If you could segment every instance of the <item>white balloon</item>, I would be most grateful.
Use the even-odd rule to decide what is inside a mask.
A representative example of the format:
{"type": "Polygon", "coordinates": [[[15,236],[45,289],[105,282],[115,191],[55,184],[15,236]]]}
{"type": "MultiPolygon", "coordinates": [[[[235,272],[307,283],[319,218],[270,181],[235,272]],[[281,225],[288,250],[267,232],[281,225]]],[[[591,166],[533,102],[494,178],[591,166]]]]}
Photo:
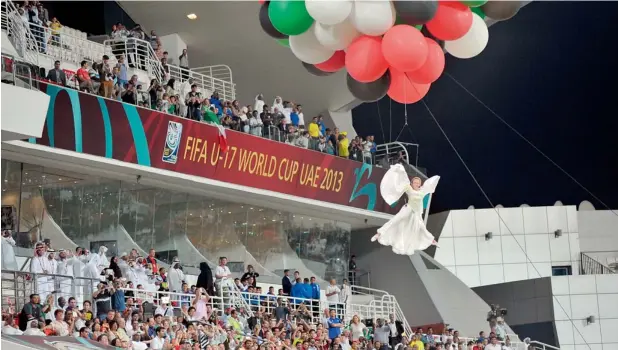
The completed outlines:
{"type": "Polygon", "coordinates": [[[488,42],[489,37],[487,25],[483,19],[477,14],[473,13],[473,20],[472,25],[468,32],[462,37],[453,41],[445,41],[445,50],[456,58],[466,59],[474,57],[481,53],[485,48],[488,42]]]}
{"type": "Polygon", "coordinates": [[[317,22],[328,25],[334,25],[343,22],[350,14],[352,10],[353,4],[352,0],[306,0],[305,5],[308,12],[317,22]]]}
{"type": "Polygon", "coordinates": [[[311,64],[316,64],[321,63],[329,59],[334,54],[335,50],[324,47],[317,39],[315,35],[315,22],[310,29],[299,35],[291,36],[289,38],[290,47],[295,56],[302,61],[311,64]]]}
{"type": "Polygon", "coordinates": [[[343,22],[332,26],[316,23],[315,28],[315,35],[318,41],[325,47],[334,50],[342,50],[348,47],[356,37],[358,37],[360,34],[348,19],[343,22]]]}
{"type": "Polygon", "coordinates": [[[396,19],[395,11],[391,1],[385,0],[374,0],[370,1],[366,0],[356,0],[350,17],[353,24],[358,31],[366,35],[375,36],[381,35],[388,31],[394,24],[396,19]]]}

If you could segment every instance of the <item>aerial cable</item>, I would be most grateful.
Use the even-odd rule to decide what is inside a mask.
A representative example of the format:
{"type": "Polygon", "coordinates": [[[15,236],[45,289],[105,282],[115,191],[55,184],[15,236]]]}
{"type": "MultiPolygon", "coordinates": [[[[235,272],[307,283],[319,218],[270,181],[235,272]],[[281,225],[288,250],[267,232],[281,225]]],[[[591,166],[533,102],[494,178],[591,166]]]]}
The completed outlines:
{"type": "Polygon", "coordinates": [[[573,176],[541,150],[528,139],[512,126],[503,118],[500,116],[469,90],[449,73],[445,71],[444,74],[456,83],[461,88],[465,91],[487,110],[496,118],[505,125],[518,136],[562,172],[593,198],[603,205],[607,210],[611,211],[614,215],[618,216],[618,213],[612,209],[603,201],[593,193],[573,176]]]}
{"type": "MultiPolygon", "coordinates": [[[[500,221],[506,228],[516,243],[524,254],[528,263],[532,265],[533,268],[539,277],[542,276],[536,266],[531,260],[528,255],[527,252],[519,242],[500,214],[499,210],[495,206],[485,191],[480,184],[477,179],[460,154],[440,124],[424,99],[422,99],[422,102],[429,114],[445,138],[476,185],[489,204],[496,213],[500,221]]],[[[588,347],[591,350],[590,346],[566,310],[555,295],[553,298],[562,310],[574,328],[588,347]]]]}
{"type": "Polygon", "coordinates": [[[385,144],[384,140],[385,141],[386,140],[383,126],[381,116],[380,110],[379,101],[376,101],[377,109],[378,113],[378,117],[380,125],[382,135],[382,139],[385,144]]]}

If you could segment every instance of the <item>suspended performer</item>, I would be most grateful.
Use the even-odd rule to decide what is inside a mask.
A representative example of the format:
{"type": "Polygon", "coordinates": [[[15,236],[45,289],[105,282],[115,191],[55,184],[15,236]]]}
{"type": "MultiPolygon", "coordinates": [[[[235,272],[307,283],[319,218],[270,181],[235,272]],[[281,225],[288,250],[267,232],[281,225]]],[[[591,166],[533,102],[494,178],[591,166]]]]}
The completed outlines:
{"type": "Polygon", "coordinates": [[[440,177],[434,176],[426,180],[424,185],[419,177],[414,177],[411,182],[402,164],[392,165],[383,178],[380,185],[380,192],[385,201],[391,205],[397,202],[404,193],[407,195],[408,201],[394,217],[377,230],[377,234],[372,237],[371,241],[377,241],[384,246],[391,246],[394,253],[404,255],[412,255],[417,250],[423,250],[432,245],[437,245],[434,236],[426,229],[422,215],[423,211],[423,199],[428,194],[434,193],[440,177]]]}

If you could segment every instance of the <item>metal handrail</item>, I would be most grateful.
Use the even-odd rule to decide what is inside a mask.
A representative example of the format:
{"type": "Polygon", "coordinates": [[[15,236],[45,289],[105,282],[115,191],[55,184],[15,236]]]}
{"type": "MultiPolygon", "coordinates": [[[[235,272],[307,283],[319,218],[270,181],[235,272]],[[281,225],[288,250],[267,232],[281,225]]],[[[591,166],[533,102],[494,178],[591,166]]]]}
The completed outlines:
{"type": "Polygon", "coordinates": [[[613,274],[617,273],[607,266],[606,266],[587,254],[581,251],[580,256],[581,263],[580,266],[580,274],[588,275],[595,274],[613,274]]]}
{"type": "Polygon", "coordinates": [[[227,65],[219,65],[215,65],[192,68],[191,69],[192,72],[198,73],[218,79],[230,83],[232,88],[233,95],[235,100],[235,85],[233,81],[233,77],[231,68],[227,65]]]}
{"type": "Polygon", "coordinates": [[[147,41],[135,38],[122,38],[118,39],[111,39],[103,41],[103,45],[110,54],[110,59],[112,55],[116,58],[122,54],[125,58],[125,63],[128,65],[134,65],[139,69],[147,72],[149,77],[153,77],[162,83],[167,80],[164,70],[164,68],[152,46],[147,41]]]}
{"type": "Polygon", "coordinates": [[[12,42],[18,52],[26,62],[38,66],[39,60],[38,52],[40,51],[40,46],[30,28],[34,24],[30,23],[25,23],[18,13],[18,10],[14,3],[10,0],[6,0],[1,2],[1,23],[3,30],[5,27],[9,38],[13,38],[12,42]]]}
{"type": "Polygon", "coordinates": [[[110,52],[116,55],[123,54],[130,65],[133,64],[145,71],[151,76],[155,77],[158,81],[163,83],[173,78],[179,83],[190,78],[202,89],[211,93],[217,91],[224,100],[235,100],[235,89],[232,83],[188,69],[167,63],[163,66],[157,54],[148,41],[135,38],[119,38],[113,39],[105,40],[103,44],[110,52]]]}
{"type": "Polygon", "coordinates": [[[549,350],[547,349],[554,350],[560,350],[560,348],[555,346],[536,341],[531,341],[527,339],[523,341],[525,342],[524,343],[536,349],[545,350],[549,350]]]}
{"type": "Polygon", "coordinates": [[[403,158],[406,163],[416,166],[418,166],[419,145],[412,143],[401,142],[395,141],[397,142],[392,142],[383,144],[379,144],[376,146],[375,161],[376,164],[380,164],[380,160],[386,157],[390,164],[392,164],[391,160],[392,160],[397,156],[398,152],[402,152],[403,158]],[[408,147],[415,147],[415,157],[412,163],[409,154],[408,147]]]}
{"type": "Polygon", "coordinates": [[[31,45],[27,47],[31,52],[35,52],[37,59],[39,54],[47,55],[55,59],[75,63],[78,67],[83,60],[92,61],[101,60],[103,55],[110,55],[110,65],[116,65],[116,60],[108,49],[104,45],[70,33],[69,28],[65,27],[60,28],[58,35],[53,35],[51,28],[32,23],[28,23],[31,29],[35,29],[35,33],[32,34],[38,45],[38,49],[34,50],[31,45]]]}
{"type": "Polygon", "coordinates": [[[16,305],[16,311],[21,309],[25,303],[29,302],[29,296],[32,294],[40,294],[42,300],[48,295],[54,293],[62,294],[62,287],[68,286],[67,282],[70,281],[70,293],[66,297],[73,296],[81,301],[90,299],[94,290],[94,284],[101,280],[84,277],[77,277],[66,275],[38,273],[5,269],[1,270],[2,278],[2,307],[6,306],[5,303],[13,299],[12,305],[16,305]],[[13,282],[11,287],[6,287],[7,282],[13,282]],[[38,290],[42,286],[46,286],[45,291],[38,290]],[[41,278],[50,278],[51,280],[41,280],[41,278]],[[81,294],[78,289],[82,289],[81,294]]]}

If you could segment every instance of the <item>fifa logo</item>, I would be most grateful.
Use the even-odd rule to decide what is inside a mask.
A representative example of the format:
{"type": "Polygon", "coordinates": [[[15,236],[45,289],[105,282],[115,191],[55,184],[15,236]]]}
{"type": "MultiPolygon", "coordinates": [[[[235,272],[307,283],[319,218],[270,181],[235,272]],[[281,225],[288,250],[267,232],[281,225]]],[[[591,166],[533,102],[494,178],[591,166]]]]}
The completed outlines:
{"type": "Polygon", "coordinates": [[[164,149],[163,152],[162,161],[167,163],[176,164],[177,160],[178,153],[181,140],[182,130],[183,125],[177,122],[169,121],[168,126],[164,149]]]}

